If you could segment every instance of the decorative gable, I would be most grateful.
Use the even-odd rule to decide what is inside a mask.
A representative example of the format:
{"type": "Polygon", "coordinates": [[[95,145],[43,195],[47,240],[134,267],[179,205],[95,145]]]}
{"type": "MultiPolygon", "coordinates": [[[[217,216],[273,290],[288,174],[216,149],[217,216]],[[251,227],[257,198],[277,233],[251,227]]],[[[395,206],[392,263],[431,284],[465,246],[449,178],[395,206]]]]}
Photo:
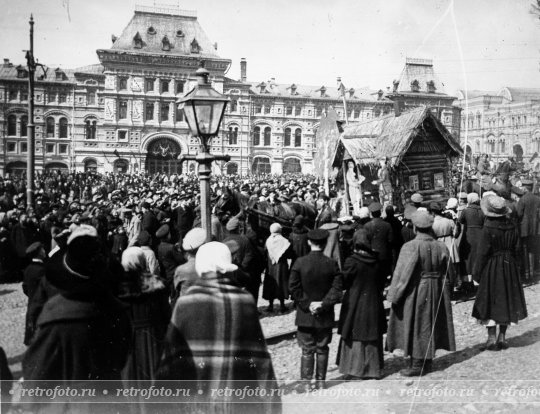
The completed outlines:
{"type": "Polygon", "coordinates": [[[436,89],[435,82],[432,80],[431,80],[426,83],[427,87],[428,94],[429,93],[435,93],[437,88],[436,89]]]}
{"type": "Polygon", "coordinates": [[[419,92],[420,90],[420,85],[418,80],[416,79],[415,79],[411,82],[410,87],[411,85],[411,91],[414,92],[419,92]]]}

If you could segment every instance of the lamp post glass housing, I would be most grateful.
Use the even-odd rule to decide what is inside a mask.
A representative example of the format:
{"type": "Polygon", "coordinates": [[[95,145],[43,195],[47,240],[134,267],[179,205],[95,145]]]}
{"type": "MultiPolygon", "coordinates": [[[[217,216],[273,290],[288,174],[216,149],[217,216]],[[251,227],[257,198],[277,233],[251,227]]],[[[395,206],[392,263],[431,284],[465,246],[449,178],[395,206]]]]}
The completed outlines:
{"type": "Polygon", "coordinates": [[[179,108],[183,109],[185,117],[192,135],[199,138],[201,142],[201,150],[196,156],[190,155],[181,156],[183,160],[195,160],[199,165],[198,171],[201,194],[201,224],[206,233],[206,241],[208,242],[212,240],[211,227],[210,179],[212,161],[218,160],[229,161],[231,156],[225,155],[212,156],[209,151],[209,144],[212,137],[218,134],[227,103],[229,99],[212,88],[208,80],[209,72],[202,67],[195,72],[199,83],[181,99],[177,101],[179,108]]]}
{"type": "Polygon", "coordinates": [[[201,143],[205,152],[209,151],[208,146],[210,138],[218,134],[221,122],[229,99],[212,88],[208,80],[209,73],[205,68],[200,68],[195,72],[198,79],[198,84],[178,102],[183,110],[192,135],[201,139],[201,143]]]}

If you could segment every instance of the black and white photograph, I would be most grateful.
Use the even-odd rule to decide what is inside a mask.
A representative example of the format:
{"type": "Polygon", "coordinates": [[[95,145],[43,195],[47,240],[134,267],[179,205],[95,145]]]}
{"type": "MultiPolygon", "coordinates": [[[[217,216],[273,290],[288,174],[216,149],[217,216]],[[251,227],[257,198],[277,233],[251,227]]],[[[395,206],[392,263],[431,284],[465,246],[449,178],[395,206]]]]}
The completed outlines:
{"type": "Polygon", "coordinates": [[[540,403],[540,0],[0,0],[0,414],[348,414],[469,414],[538,413],[540,403]]]}

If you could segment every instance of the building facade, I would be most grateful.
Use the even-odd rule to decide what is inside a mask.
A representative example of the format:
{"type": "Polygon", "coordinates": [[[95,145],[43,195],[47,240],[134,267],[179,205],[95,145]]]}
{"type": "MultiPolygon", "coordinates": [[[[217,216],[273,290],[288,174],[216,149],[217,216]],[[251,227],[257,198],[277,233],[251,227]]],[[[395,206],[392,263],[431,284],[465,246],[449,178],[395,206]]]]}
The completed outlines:
{"type": "MultiPolygon", "coordinates": [[[[343,121],[358,122],[390,113],[395,107],[401,110],[420,105],[430,105],[453,134],[459,135],[459,108],[451,106],[455,98],[445,94],[436,78],[430,61],[407,60],[399,83],[395,83],[393,92],[374,91],[364,88],[331,87],[326,84],[315,86],[279,83],[273,78],[267,81],[248,82],[246,59],[240,61],[241,77],[238,81],[226,76],[232,62],[217,55],[217,46],[208,39],[194,12],[168,8],[137,7],[131,20],[118,38],[114,37],[111,48],[96,50],[100,63],[72,70],[53,68],[38,69],[35,88],[36,170],[62,169],[72,171],[178,173],[195,171],[195,162],[181,162],[181,155],[198,153],[199,141],[191,136],[181,110],[177,109],[176,101],[191,89],[196,81],[193,75],[202,60],[210,73],[213,87],[230,98],[219,135],[212,140],[211,152],[230,154],[231,160],[227,163],[215,163],[215,173],[253,173],[312,172],[317,133],[322,115],[332,106],[343,121]]],[[[0,67],[0,173],[20,173],[26,170],[27,138],[28,74],[25,67],[14,65],[6,59],[0,67]]]]}
{"type": "Polygon", "coordinates": [[[499,92],[485,91],[457,91],[457,103],[463,110],[461,121],[461,142],[463,147],[472,158],[476,158],[482,154],[487,154],[495,162],[503,161],[512,156],[516,161],[524,163],[527,169],[532,163],[537,169],[539,158],[533,158],[535,153],[540,153],[540,89],[504,87],[499,92]]]}

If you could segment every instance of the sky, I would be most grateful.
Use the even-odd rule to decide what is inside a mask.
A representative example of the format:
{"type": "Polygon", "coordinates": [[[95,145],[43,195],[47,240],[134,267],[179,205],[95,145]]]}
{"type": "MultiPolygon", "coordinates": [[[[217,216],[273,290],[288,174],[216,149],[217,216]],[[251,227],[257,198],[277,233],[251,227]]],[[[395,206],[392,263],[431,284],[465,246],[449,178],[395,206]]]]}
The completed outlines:
{"type": "Polygon", "coordinates": [[[72,68],[100,62],[94,51],[111,47],[111,34],[119,35],[132,17],[135,5],[171,4],[186,10],[196,10],[201,25],[212,42],[218,42],[218,55],[233,60],[227,76],[238,80],[240,58],[246,58],[248,80],[254,82],[275,78],[278,83],[335,86],[337,77],[341,77],[346,87],[384,89],[391,86],[394,79],[398,79],[407,57],[433,59],[435,71],[445,86],[445,93],[453,94],[459,89],[497,91],[506,86],[540,88],[540,20],[529,12],[532,0],[222,0],[167,0],[159,2],[152,0],[0,0],[0,58],[7,58],[16,64],[25,63],[23,50],[28,49],[28,19],[32,12],[35,20],[35,56],[41,62],[50,66],[72,68]]]}

